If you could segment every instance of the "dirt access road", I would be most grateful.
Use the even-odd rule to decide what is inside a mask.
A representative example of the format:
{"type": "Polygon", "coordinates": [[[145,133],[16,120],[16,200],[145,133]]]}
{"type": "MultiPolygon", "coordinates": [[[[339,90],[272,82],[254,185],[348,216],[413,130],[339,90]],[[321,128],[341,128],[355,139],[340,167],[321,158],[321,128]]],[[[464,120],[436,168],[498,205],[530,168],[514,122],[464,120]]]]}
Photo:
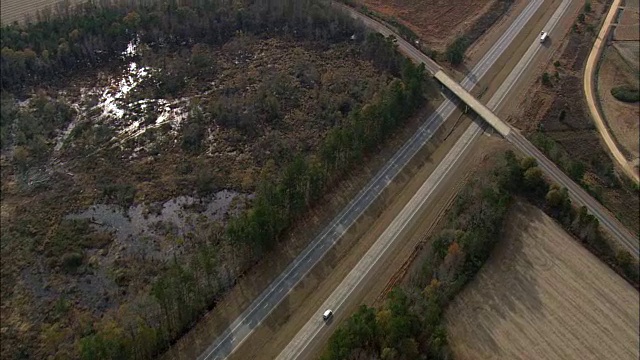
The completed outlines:
{"type": "Polygon", "coordinates": [[[640,344],[639,292],[592,254],[568,234],[552,219],[534,206],[519,203],[515,205],[506,223],[505,236],[474,280],[457,296],[446,311],[446,321],[450,344],[456,359],[605,359],[628,360],[638,359],[640,344]]]}
{"type": "Polygon", "coordinates": [[[635,168],[630,164],[617,146],[599,110],[598,105],[597,92],[594,88],[595,83],[594,78],[597,68],[598,61],[603,51],[606,47],[607,40],[610,32],[612,22],[616,16],[622,0],[614,0],[612,5],[605,19],[589,56],[587,62],[584,72],[584,90],[589,111],[604,142],[613,157],[625,174],[636,183],[640,183],[640,178],[635,168]]]}

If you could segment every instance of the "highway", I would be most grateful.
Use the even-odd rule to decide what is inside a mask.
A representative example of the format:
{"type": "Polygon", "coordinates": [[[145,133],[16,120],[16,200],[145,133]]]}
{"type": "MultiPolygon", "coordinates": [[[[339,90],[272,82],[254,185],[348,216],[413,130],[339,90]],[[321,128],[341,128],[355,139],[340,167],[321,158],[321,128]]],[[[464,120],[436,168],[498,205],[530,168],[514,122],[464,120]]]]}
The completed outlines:
{"type": "MultiPolygon", "coordinates": [[[[431,195],[451,171],[464,156],[467,149],[483,132],[483,127],[473,121],[451,150],[426,181],[393,221],[340,284],[318,309],[279,355],[277,360],[285,360],[309,357],[304,353],[317,335],[327,327],[321,317],[323,311],[329,308],[338,313],[349,296],[363,280],[379,259],[383,257],[394,241],[402,237],[402,233],[409,224],[416,221],[416,217],[428,201],[431,195]]],[[[523,57],[487,103],[487,107],[495,111],[507,97],[514,85],[522,77],[524,70],[536,55],[541,47],[536,38],[523,57]]],[[[567,10],[572,0],[564,0],[544,28],[552,34],[559,20],[567,10]]],[[[514,139],[519,139],[517,131],[507,131],[502,130],[508,138],[515,135],[514,139]]]]}
{"type": "MultiPolygon", "coordinates": [[[[467,104],[499,133],[519,150],[528,156],[534,157],[545,174],[558,184],[567,188],[572,201],[580,205],[584,205],[599,221],[601,225],[619,244],[636,258],[640,258],[640,248],[638,238],[624,227],[605,207],[571,179],[556,165],[550,160],[521,134],[500,119],[486,108],[495,109],[491,105],[491,101],[486,107],[468,93],[469,89],[464,80],[461,87],[430,59],[421,53],[408,42],[399,40],[398,44],[401,51],[417,61],[423,61],[426,67],[438,80],[467,104]]],[[[496,99],[499,103],[504,99],[537,53],[542,48],[539,42],[534,41],[519,63],[505,81],[508,87],[506,91],[501,94],[502,98],[496,99]]],[[[562,16],[572,2],[564,0],[544,28],[550,34],[554,30],[562,16]]],[[[386,34],[393,34],[391,30],[369,18],[365,23],[386,34]]],[[[479,80],[486,72],[486,62],[480,69],[485,71],[476,75],[479,80]]],[[[361,18],[365,16],[358,13],[354,17],[361,18]]],[[[348,9],[352,13],[356,10],[348,9]]],[[[628,164],[624,159],[624,164],[628,164]]]]}
{"type": "MultiPolygon", "coordinates": [[[[422,124],[418,130],[392,157],[373,178],[331,222],[300,254],[248,307],[198,358],[203,359],[221,359],[230,355],[273,310],[322,258],[341,237],[364,213],[414,156],[430,139],[444,121],[453,113],[458,103],[446,99],[431,116],[422,124]]],[[[532,0],[493,46],[462,81],[462,86],[470,91],[487,72],[541,5],[544,0],[532,0]]],[[[428,70],[434,72],[441,69],[432,60],[396,35],[400,50],[418,62],[424,62],[428,70]]],[[[394,34],[381,24],[365,17],[351,9],[345,8],[355,17],[364,20],[367,25],[374,24],[375,31],[381,29],[388,35],[394,34]]]]}

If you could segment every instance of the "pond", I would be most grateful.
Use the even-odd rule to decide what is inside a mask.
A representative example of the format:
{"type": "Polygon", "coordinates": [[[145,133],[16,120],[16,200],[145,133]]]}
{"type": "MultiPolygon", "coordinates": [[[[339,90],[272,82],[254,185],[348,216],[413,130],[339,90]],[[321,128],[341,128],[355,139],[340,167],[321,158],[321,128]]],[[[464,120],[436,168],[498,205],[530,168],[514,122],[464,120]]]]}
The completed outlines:
{"type": "Polygon", "coordinates": [[[109,252],[114,250],[121,255],[141,255],[146,258],[150,257],[160,260],[168,258],[181,251],[182,242],[187,234],[197,231],[198,225],[203,222],[218,221],[222,222],[226,217],[236,215],[242,208],[243,200],[251,196],[228,190],[222,190],[207,198],[197,198],[189,196],[180,196],[165,202],[148,204],[140,204],[132,206],[125,211],[120,207],[115,205],[99,204],[94,205],[79,213],[67,215],[67,219],[89,219],[94,226],[99,230],[111,233],[114,237],[114,242],[110,247],[109,252]]]}

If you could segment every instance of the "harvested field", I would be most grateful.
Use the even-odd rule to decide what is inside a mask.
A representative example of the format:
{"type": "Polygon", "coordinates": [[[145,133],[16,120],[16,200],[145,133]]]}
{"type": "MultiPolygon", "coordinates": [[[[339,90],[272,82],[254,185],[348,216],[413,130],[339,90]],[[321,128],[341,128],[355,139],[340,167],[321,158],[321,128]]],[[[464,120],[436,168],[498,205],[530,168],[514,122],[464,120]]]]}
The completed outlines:
{"type": "Polygon", "coordinates": [[[633,68],[629,63],[625,61],[616,47],[609,47],[605,50],[598,73],[597,85],[598,95],[604,118],[616,141],[622,152],[629,161],[638,163],[640,141],[638,140],[640,135],[638,119],[640,116],[640,109],[637,103],[626,103],[618,100],[611,95],[611,89],[616,86],[625,85],[639,86],[637,63],[633,68]]]}
{"type": "MultiPolygon", "coordinates": [[[[21,22],[26,20],[29,21],[35,21],[37,11],[52,14],[57,14],[57,5],[63,2],[60,0],[3,0],[0,4],[1,24],[6,25],[12,23],[15,21],[21,22]]],[[[79,3],[82,1],[74,0],[69,0],[68,4],[79,3]]]]}
{"type": "Polygon", "coordinates": [[[620,16],[613,35],[615,41],[640,41],[640,27],[639,18],[640,14],[638,5],[639,1],[637,0],[626,0],[624,8],[620,16]]]}
{"type": "Polygon", "coordinates": [[[457,359],[637,359],[639,355],[639,292],[578,243],[550,218],[537,208],[523,204],[516,204],[511,213],[503,242],[496,249],[487,263],[474,280],[457,296],[445,313],[451,349],[457,359]]]}
{"type": "Polygon", "coordinates": [[[442,51],[457,37],[467,32],[481,18],[487,14],[497,0],[488,0],[479,5],[477,0],[428,0],[424,1],[414,0],[358,0],[359,3],[375,11],[398,19],[412,30],[425,42],[435,50],[442,51]]]}
{"type": "Polygon", "coordinates": [[[628,64],[636,66],[640,63],[640,41],[632,41],[626,42],[618,41],[613,43],[613,45],[628,64]]]}

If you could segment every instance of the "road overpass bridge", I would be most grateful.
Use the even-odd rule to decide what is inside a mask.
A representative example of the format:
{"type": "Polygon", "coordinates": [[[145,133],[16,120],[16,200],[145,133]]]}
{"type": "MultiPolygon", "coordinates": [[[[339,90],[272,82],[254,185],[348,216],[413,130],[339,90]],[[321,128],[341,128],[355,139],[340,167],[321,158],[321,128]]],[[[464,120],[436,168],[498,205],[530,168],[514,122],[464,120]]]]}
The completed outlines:
{"type": "Polygon", "coordinates": [[[506,138],[510,134],[511,128],[509,125],[500,119],[490,110],[483,104],[479,102],[476,98],[467,91],[457,82],[450,77],[443,71],[440,70],[433,75],[437,80],[459,98],[470,108],[490,125],[501,135],[506,138]]]}

